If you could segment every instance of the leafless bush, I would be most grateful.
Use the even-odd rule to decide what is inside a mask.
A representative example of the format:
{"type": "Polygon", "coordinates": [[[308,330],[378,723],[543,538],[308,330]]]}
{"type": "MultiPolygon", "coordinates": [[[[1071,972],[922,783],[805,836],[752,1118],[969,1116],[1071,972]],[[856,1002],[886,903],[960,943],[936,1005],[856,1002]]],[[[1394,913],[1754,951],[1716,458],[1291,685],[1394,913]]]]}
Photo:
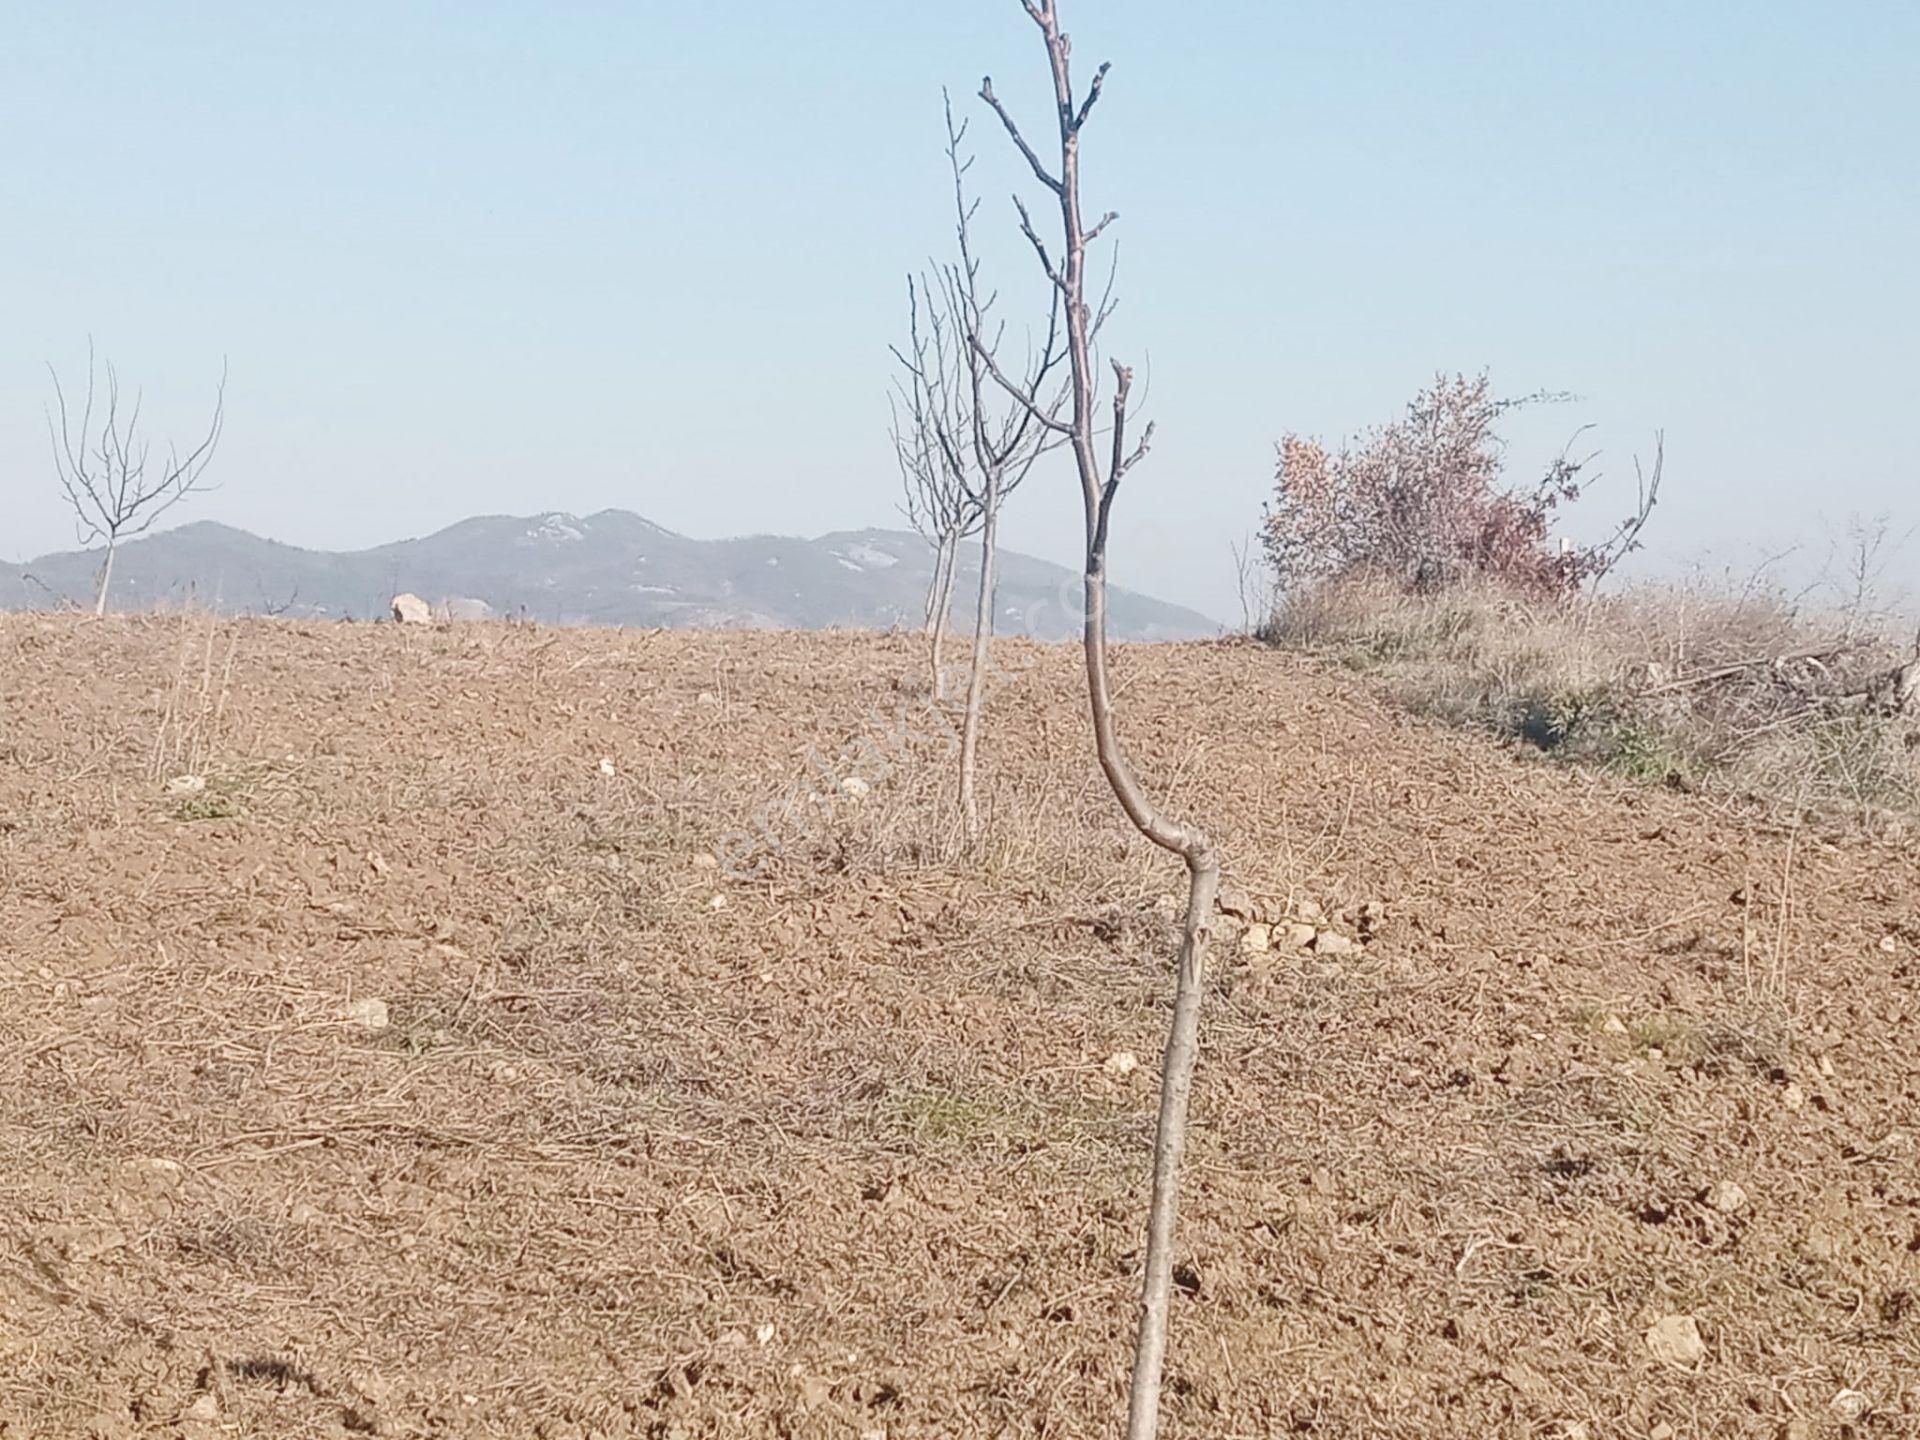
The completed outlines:
{"type": "Polygon", "coordinates": [[[1411,401],[1404,416],[1337,450],[1291,432],[1280,443],[1274,498],[1266,510],[1263,539],[1270,564],[1290,588],[1334,578],[1370,576],[1430,594],[1468,577],[1494,581],[1534,598],[1565,597],[1604,577],[1633,549],[1657,499],[1663,464],[1658,446],[1650,474],[1642,474],[1636,509],[1604,542],[1584,547],[1553,543],[1552,524],[1559,510],[1581,498],[1592,459],[1563,451],[1531,487],[1513,488],[1504,480],[1504,453],[1497,427],[1503,413],[1543,396],[1503,401],[1483,375],[1440,377],[1411,401]]]}

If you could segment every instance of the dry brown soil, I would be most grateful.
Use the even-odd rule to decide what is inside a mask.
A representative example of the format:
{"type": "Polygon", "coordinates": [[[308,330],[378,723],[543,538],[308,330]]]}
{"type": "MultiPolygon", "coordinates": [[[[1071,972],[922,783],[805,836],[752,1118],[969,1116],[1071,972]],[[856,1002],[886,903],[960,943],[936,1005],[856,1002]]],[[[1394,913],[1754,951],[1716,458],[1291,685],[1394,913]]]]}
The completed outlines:
{"type": "MultiPolygon", "coordinates": [[[[943,743],[926,715],[918,644],[902,636],[584,632],[0,616],[0,1436],[1103,1437],[1118,1433],[1179,870],[1128,832],[1089,762],[1074,651],[1014,645],[987,742],[990,843],[954,859],[943,743]],[[733,881],[712,864],[725,835],[863,736],[893,758],[868,793],[792,816],[759,878],[733,881]]],[[[1357,940],[1359,906],[1385,907],[1353,953],[1247,952],[1225,916],[1194,1115],[1165,1433],[1175,1437],[1879,1437],[1920,1433],[1920,866],[1912,850],[1598,779],[1399,718],[1355,686],[1253,645],[1122,650],[1124,730],[1146,776],[1222,838],[1233,883],[1270,919],[1313,903],[1357,940]]]]}

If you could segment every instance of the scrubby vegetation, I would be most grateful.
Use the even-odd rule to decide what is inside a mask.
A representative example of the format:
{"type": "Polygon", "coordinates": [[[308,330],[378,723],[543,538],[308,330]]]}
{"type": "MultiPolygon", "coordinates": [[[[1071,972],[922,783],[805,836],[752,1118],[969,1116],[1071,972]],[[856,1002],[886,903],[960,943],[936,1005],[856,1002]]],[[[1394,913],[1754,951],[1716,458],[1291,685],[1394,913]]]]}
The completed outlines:
{"type": "Polygon", "coordinates": [[[1552,522],[1557,512],[1582,497],[1588,462],[1564,450],[1532,484],[1515,484],[1505,475],[1505,450],[1497,427],[1504,413],[1550,397],[1500,398],[1485,375],[1440,377],[1408,404],[1405,415],[1337,449],[1290,432],[1280,443],[1274,498],[1266,512],[1262,538],[1272,571],[1287,588],[1365,577],[1402,589],[1430,594],[1467,579],[1493,582],[1533,598],[1566,598],[1603,578],[1633,549],[1658,497],[1660,463],[1642,477],[1636,509],[1604,542],[1585,546],[1553,543],[1552,522]]]}
{"type": "Polygon", "coordinates": [[[1283,595],[1264,632],[1269,639],[1377,677],[1398,701],[1421,713],[1493,731],[1571,760],[1593,763],[1634,779],[1754,796],[1798,811],[1920,814],[1920,662],[1889,633],[1802,610],[1777,590],[1730,594],[1702,586],[1637,586],[1609,595],[1545,601],[1484,580],[1425,595],[1375,580],[1350,579],[1301,588],[1283,595]]]}
{"type": "Polygon", "coordinates": [[[1262,538],[1278,596],[1261,632],[1269,640],[1378,677],[1398,701],[1422,713],[1484,729],[1636,779],[1759,797],[1793,810],[1886,817],[1920,813],[1920,645],[1871,605],[1863,567],[1857,565],[1838,607],[1821,611],[1769,586],[1643,585],[1603,594],[1600,584],[1635,547],[1659,494],[1660,461],[1641,474],[1636,509],[1600,543],[1579,547],[1553,534],[1553,519],[1581,496],[1587,463],[1563,452],[1532,485],[1509,482],[1497,422],[1519,402],[1500,400],[1484,377],[1436,380],[1398,419],[1337,450],[1293,434],[1284,438],[1262,538]]]}

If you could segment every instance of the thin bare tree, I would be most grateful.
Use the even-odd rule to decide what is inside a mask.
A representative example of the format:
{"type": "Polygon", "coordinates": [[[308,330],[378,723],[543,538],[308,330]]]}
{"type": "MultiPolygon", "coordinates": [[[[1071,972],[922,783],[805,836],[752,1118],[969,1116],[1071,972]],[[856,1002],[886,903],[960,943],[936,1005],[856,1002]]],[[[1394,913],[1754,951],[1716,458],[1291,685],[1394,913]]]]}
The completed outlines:
{"type": "MultiPolygon", "coordinates": [[[[1059,253],[1040,236],[1024,203],[1015,199],[1021,229],[1064,308],[1072,398],[1065,422],[1030,409],[1038,422],[1062,437],[1072,451],[1083,494],[1085,524],[1084,645],[1090,707],[1098,759],[1120,806],[1144,837],[1184,859],[1189,879],[1188,901],[1178,958],[1174,1009],[1164,1056],[1143,1289],[1129,1401],[1128,1440],[1151,1440],[1157,1432],[1160,1389],[1168,1334],[1180,1170],[1197,1049],[1206,955],[1220,875],[1218,851],[1200,827],[1170,816],[1150,798],[1133,771],[1118,739],[1106,641],[1106,570],[1111,513],[1122,480],[1146,454],[1153,434],[1150,424],[1128,445],[1133,371],[1115,360],[1109,418],[1102,436],[1092,339],[1096,313],[1086,299],[1087,248],[1117,217],[1110,211],[1089,226],[1083,215],[1079,183],[1080,139],[1102,91],[1109,65],[1102,63],[1084,93],[1076,91],[1071,75],[1069,38],[1061,28],[1057,0],[1020,0],[1044,40],[1054,90],[1057,151],[1054,169],[1032,146],[985,79],[980,93],[1059,210],[1059,253]]],[[[1010,396],[1025,394],[984,352],[981,360],[1010,396]]]]}
{"type": "Polygon", "coordinates": [[[924,633],[929,646],[930,684],[935,702],[945,700],[944,639],[949,625],[960,544],[980,529],[981,518],[955,454],[939,438],[960,428],[951,378],[956,372],[956,344],[963,343],[934,305],[935,291],[922,277],[908,276],[909,336],[906,349],[891,347],[902,372],[895,379],[890,432],[902,478],[904,512],[915,530],[934,548],[934,566],[924,604],[924,633]]]}
{"type": "Polygon", "coordinates": [[[46,414],[57,474],[76,522],[76,530],[81,546],[105,543],[94,607],[96,616],[105,614],[116,555],[121,542],[147,532],[163,515],[190,496],[212,488],[204,483],[205,471],[216,450],[223,429],[226,374],[224,364],[208,429],[198,443],[184,453],[169,443],[164,464],[154,465],[150,444],[141,431],[143,395],[136,391],[130,407],[123,407],[119,376],[111,360],[105,364],[105,396],[98,395],[96,361],[90,340],[85,397],[75,415],[56,370],[49,365],[56,400],[46,414]]]}
{"type": "Polygon", "coordinates": [[[1067,360],[1061,334],[1062,302],[1057,290],[1052,293],[1044,342],[1023,368],[1015,395],[1005,395],[988,373],[989,360],[998,368],[1006,327],[994,314],[998,295],[983,289],[970,231],[979,202],[969,197],[965,182],[974,160],[963,153],[967,122],[956,123],[950,99],[943,91],[949,167],[953,190],[957,261],[938,268],[938,297],[948,327],[963,336],[958,373],[925,378],[959,392],[955,403],[940,409],[964,420],[959,433],[941,435],[938,442],[955,456],[963,488],[979,521],[979,557],[972,652],[965,695],[959,762],[959,805],[967,844],[977,843],[980,829],[976,774],[982,710],[994,625],[995,562],[999,516],[1004,503],[1028,476],[1040,456],[1061,443],[1058,434],[1042,422],[1057,417],[1066,403],[1068,389],[1055,378],[1067,360]]]}
{"type": "Polygon", "coordinates": [[[1007,330],[995,313],[997,294],[984,288],[971,230],[979,203],[968,194],[966,179],[974,160],[964,152],[968,124],[956,120],[949,97],[943,94],[948,165],[953,195],[956,256],[909,280],[909,343],[893,350],[897,363],[894,441],[909,495],[908,510],[935,545],[936,563],[928,610],[936,698],[947,698],[940,648],[963,541],[977,534],[979,549],[972,650],[964,698],[960,743],[958,801],[966,843],[976,843],[980,829],[977,778],[980,728],[994,623],[995,558],[1000,512],[1041,455],[1062,441],[1043,421],[1058,416],[1069,393],[1058,377],[1065,362],[1060,298],[1055,294],[1043,344],[1027,357],[1013,395],[1004,394],[987,367],[998,366],[1007,330]]]}
{"type": "Polygon", "coordinates": [[[1270,564],[1258,550],[1258,535],[1248,535],[1244,541],[1229,541],[1229,549],[1235,570],[1237,593],[1242,614],[1242,635],[1250,637],[1260,634],[1272,619],[1276,601],[1277,579],[1270,564]]]}

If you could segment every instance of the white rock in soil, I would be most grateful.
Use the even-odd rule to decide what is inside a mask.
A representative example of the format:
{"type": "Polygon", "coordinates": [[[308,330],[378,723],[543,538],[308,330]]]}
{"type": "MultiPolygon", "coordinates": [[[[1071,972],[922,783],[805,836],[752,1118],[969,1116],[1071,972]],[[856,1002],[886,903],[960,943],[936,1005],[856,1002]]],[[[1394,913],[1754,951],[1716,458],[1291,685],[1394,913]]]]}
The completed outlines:
{"type": "Polygon", "coordinates": [[[1140,1062],[1137,1056],[1131,1051],[1119,1051],[1110,1056],[1104,1063],[1103,1068],[1110,1075],[1117,1077],[1125,1077],[1138,1070],[1140,1062]]]}
{"type": "Polygon", "coordinates": [[[407,625],[431,625],[433,621],[432,608],[420,597],[410,592],[404,592],[393,597],[391,604],[391,615],[395,623],[407,625]]]}
{"type": "Polygon", "coordinates": [[[219,1407],[216,1397],[210,1393],[202,1393],[182,1413],[182,1420],[201,1422],[212,1422],[219,1418],[219,1407]]]}
{"type": "Polygon", "coordinates": [[[1866,1417],[1872,1407],[1867,1395],[1852,1389],[1842,1389],[1831,1400],[1830,1409],[1843,1424],[1851,1425],[1866,1417]]]}
{"type": "Polygon", "coordinates": [[[1323,929],[1317,932],[1314,942],[1314,948],[1317,953],[1331,955],[1345,955],[1355,953],[1359,948],[1358,942],[1333,930],[1323,929]]]}
{"type": "Polygon", "coordinates": [[[1648,1331],[1645,1338],[1647,1348],[1654,1358],[1662,1363],[1683,1368],[1695,1368],[1706,1356],[1706,1345],[1693,1316],[1670,1315],[1659,1318],[1648,1331]]]}
{"type": "Polygon", "coordinates": [[[1252,954],[1261,954],[1270,951],[1272,947],[1271,928],[1263,924],[1249,924],[1240,939],[1240,947],[1243,953],[1252,954]]]}
{"type": "Polygon", "coordinates": [[[1733,1181],[1722,1178],[1707,1191],[1706,1201],[1712,1208],[1723,1214],[1731,1215],[1741,1210],[1748,1204],[1749,1198],[1743,1188],[1733,1181]]]}
{"type": "Polygon", "coordinates": [[[130,1186],[148,1193],[168,1193],[178,1188],[184,1180],[184,1170],[180,1163],[171,1159],[159,1157],[135,1157],[122,1163],[122,1173],[130,1186]]]}
{"type": "Polygon", "coordinates": [[[351,1002],[346,1008],[344,1018],[349,1023],[370,1031],[383,1031],[389,1027],[390,1017],[388,1003],[383,999],[368,997],[351,1002]]]}

